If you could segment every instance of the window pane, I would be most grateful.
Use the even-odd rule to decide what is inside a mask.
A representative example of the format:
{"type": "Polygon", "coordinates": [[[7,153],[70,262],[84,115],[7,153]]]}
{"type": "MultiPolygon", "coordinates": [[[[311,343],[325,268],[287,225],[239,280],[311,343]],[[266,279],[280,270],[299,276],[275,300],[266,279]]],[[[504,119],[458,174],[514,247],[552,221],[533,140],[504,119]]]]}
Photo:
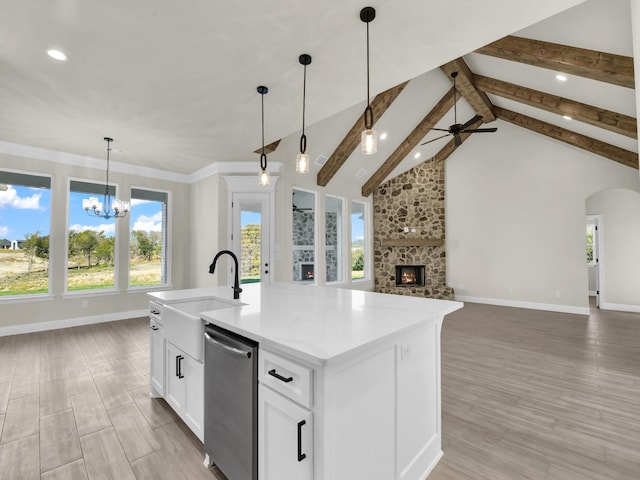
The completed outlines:
{"type": "MultiPolygon", "coordinates": [[[[82,203],[84,199],[95,197],[102,203],[105,210],[104,185],[86,182],[71,181],[69,197],[69,225],[67,285],[67,291],[115,288],[115,218],[106,219],[88,214],[83,208],[82,203]]],[[[115,186],[110,186],[110,190],[115,196],[115,186]]]]}
{"type": "Polygon", "coordinates": [[[46,293],[49,291],[49,247],[51,194],[50,189],[51,179],[47,177],[0,171],[0,296],[46,293]]]}
{"type": "Polygon", "coordinates": [[[240,279],[241,283],[253,283],[260,282],[261,276],[261,253],[262,247],[261,243],[262,235],[261,229],[262,221],[261,205],[259,203],[255,205],[251,205],[251,203],[243,202],[240,214],[241,230],[240,279]]]}
{"type": "Polygon", "coordinates": [[[325,246],[326,268],[326,282],[342,281],[342,247],[343,203],[342,199],[330,196],[326,196],[325,219],[325,246]]]}
{"type": "Polygon", "coordinates": [[[300,282],[313,282],[315,277],[315,272],[314,268],[315,260],[314,256],[315,250],[315,193],[293,189],[293,281],[300,282]]]}
{"type": "Polygon", "coordinates": [[[166,252],[167,212],[168,194],[164,192],[147,191],[133,188],[131,192],[131,228],[129,274],[129,286],[142,286],[163,285],[167,283],[166,272],[166,252]]]}
{"type": "Polygon", "coordinates": [[[365,216],[365,206],[363,203],[352,201],[351,206],[351,253],[352,279],[363,279],[365,276],[365,216]]]}

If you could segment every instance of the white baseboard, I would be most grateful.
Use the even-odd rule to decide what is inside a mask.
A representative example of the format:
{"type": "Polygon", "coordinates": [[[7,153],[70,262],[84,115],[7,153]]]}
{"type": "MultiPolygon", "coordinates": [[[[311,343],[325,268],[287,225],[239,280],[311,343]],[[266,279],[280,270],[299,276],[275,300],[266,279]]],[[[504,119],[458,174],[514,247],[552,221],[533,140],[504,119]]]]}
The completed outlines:
{"type": "Polygon", "coordinates": [[[633,305],[617,304],[611,303],[601,302],[600,309],[605,310],[612,310],[616,311],[636,313],[640,313],[640,305],[633,305]]]}
{"type": "Polygon", "coordinates": [[[590,312],[588,307],[583,307],[566,305],[548,304],[502,299],[498,299],[479,297],[474,297],[455,295],[455,300],[464,302],[477,303],[528,309],[549,311],[561,313],[567,313],[583,315],[589,315],[590,312]]]}
{"type": "Polygon", "coordinates": [[[0,327],[0,337],[5,336],[29,333],[52,330],[67,328],[85,325],[101,323],[128,319],[148,316],[148,309],[122,312],[91,316],[80,317],[64,320],[51,321],[34,323],[15,325],[4,327],[0,327]]]}

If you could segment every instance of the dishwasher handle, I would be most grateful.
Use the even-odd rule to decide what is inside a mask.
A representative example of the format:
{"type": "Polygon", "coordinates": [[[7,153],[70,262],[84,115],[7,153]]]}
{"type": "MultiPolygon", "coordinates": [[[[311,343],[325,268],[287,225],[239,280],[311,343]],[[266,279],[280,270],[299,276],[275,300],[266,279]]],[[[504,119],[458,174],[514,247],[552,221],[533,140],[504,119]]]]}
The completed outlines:
{"type": "Polygon", "coordinates": [[[204,335],[206,341],[212,344],[214,344],[232,353],[237,355],[246,356],[247,358],[251,358],[253,352],[239,349],[226,344],[212,337],[212,336],[205,332],[204,335]]]}

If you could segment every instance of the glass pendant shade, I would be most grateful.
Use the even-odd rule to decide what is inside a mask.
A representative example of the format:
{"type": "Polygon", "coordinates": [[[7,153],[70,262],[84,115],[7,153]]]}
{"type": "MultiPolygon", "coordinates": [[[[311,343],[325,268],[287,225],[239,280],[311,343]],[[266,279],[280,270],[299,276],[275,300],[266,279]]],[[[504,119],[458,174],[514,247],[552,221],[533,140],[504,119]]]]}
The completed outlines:
{"type": "Polygon", "coordinates": [[[264,169],[259,172],[259,185],[262,186],[266,186],[270,185],[270,176],[268,170],[264,169]]]}
{"type": "Polygon", "coordinates": [[[305,174],[309,172],[309,166],[310,160],[309,156],[305,153],[299,153],[296,158],[296,172],[299,173],[303,173],[305,174]]]}
{"type": "Polygon", "coordinates": [[[362,154],[369,155],[377,153],[377,132],[372,129],[367,129],[362,132],[361,140],[362,148],[362,154]]]}

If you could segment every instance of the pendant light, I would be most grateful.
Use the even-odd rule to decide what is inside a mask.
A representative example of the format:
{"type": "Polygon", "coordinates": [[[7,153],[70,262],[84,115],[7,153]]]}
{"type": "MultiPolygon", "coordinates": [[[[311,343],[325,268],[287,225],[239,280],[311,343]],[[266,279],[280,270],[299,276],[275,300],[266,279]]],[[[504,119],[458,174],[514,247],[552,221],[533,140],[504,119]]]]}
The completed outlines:
{"type": "Polygon", "coordinates": [[[370,105],[369,52],[369,23],[375,19],[375,9],[372,7],[365,7],[360,12],[360,20],[366,23],[367,53],[367,106],[364,112],[364,123],[365,129],[362,133],[361,141],[362,145],[362,153],[366,155],[376,154],[377,150],[377,132],[373,128],[374,120],[373,115],[373,111],[370,105]]]}
{"type": "Polygon", "coordinates": [[[90,197],[82,200],[82,207],[90,216],[94,216],[106,219],[115,218],[121,218],[126,216],[130,209],[130,203],[127,201],[123,201],[116,198],[112,201],[110,193],[109,180],[109,160],[110,144],[114,139],[105,136],[104,139],[107,143],[107,159],[106,176],[104,197],[101,203],[97,197],[90,197]]]}
{"type": "Polygon", "coordinates": [[[267,169],[267,156],[264,151],[265,147],[264,143],[264,95],[268,93],[268,88],[265,86],[257,86],[257,92],[261,95],[262,115],[261,119],[262,127],[262,146],[260,158],[260,162],[259,183],[262,186],[268,186],[270,183],[269,173],[267,169]]]}
{"type": "Polygon", "coordinates": [[[309,164],[310,162],[309,155],[305,154],[306,150],[307,139],[305,133],[305,115],[306,93],[306,67],[312,62],[312,57],[306,53],[299,56],[299,63],[304,66],[303,89],[303,98],[302,121],[302,134],[300,140],[300,152],[296,158],[296,172],[305,174],[309,172],[309,164]]]}

